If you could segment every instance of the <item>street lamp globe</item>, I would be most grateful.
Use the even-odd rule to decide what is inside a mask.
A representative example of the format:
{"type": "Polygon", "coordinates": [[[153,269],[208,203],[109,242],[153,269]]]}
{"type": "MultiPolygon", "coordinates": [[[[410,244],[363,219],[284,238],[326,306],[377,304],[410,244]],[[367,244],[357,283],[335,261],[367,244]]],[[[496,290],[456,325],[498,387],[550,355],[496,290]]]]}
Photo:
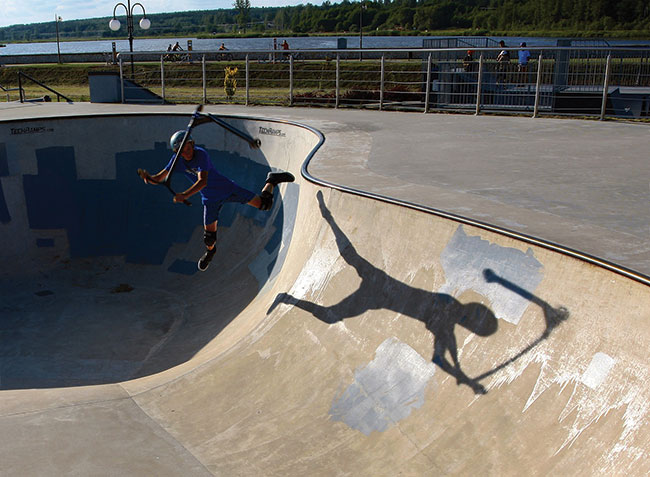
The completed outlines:
{"type": "Polygon", "coordinates": [[[148,30],[150,28],[151,24],[150,20],[146,18],[142,18],[139,23],[140,27],[144,30],[148,30]]]}
{"type": "Polygon", "coordinates": [[[113,18],[109,23],[109,28],[114,31],[115,31],[119,30],[121,25],[119,20],[115,18],[113,18]]]}

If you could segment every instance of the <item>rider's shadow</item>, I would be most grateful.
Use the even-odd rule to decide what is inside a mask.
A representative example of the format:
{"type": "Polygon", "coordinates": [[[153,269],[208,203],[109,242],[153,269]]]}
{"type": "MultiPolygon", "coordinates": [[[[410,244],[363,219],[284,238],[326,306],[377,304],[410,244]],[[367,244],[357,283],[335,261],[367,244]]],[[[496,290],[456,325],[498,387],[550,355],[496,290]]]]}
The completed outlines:
{"type": "MultiPolygon", "coordinates": [[[[318,191],[317,197],[322,215],[333,231],[340,254],[347,263],[355,269],[361,280],[358,289],[333,306],[324,306],[308,301],[296,298],[286,293],[280,293],[270,308],[269,313],[280,303],[292,305],[304,310],[324,322],[332,324],[347,318],[358,316],[369,310],[385,309],[420,320],[434,336],[433,362],[443,370],[455,378],[458,384],[467,384],[478,394],[485,394],[486,390],[479,381],[517,359],[525,352],[531,350],[532,346],[500,365],[476,378],[470,378],[463,370],[459,361],[455,331],[456,324],[483,338],[494,334],[498,328],[497,318],[489,308],[480,303],[463,304],[450,295],[417,288],[393,278],[358,254],[353,245],[338,226],[324,202],[322,193],[318,191]],[[448,351],[451,361],[446,357],[448,351]]],[[[545,312],[547,323],[545,334],[535,344],[546,338],[552,328],[560,322],[555,318],[549,318],[556,310],[538,298],[525,291],[529,300],[546,305],[545,312]]],[[[487,281],[498,282],[518,293],[517,286],[501,278],[489,269],[483,272],[487,281]]]]}

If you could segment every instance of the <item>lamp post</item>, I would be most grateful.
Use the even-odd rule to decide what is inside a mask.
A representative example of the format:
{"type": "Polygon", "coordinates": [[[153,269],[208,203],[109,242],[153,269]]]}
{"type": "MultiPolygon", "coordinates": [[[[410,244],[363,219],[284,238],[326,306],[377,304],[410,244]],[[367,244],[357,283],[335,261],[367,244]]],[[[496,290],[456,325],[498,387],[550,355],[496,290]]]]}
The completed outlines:
{"type": "MultiPolygon", "coordinates": [[[[146,13],[143,5],[139,3],[135,3],[131,5],[130,0],[127,0],[127,5],[121,2],[116,4],[113,11],[113,17],[109,24],[109,28],[114,31],[120,30],[121,22],[116,17],[116,11],[119,6],[123,6],[126,11],[128,39],[129,40],[130,52],[133,53],[133,32],[134,28],[133,21],[133,11],[136,6],[142,7],[143,17],[139,23],[140,27],[144,30],[150,29],[151,24],[150,20],[146,18],[146,13]]],[[[131,65],[132,77],[134,77],[134,64],[133,55],[131,55],[131,65]]]]}
{"type": "Polygon", "coordinates": [[[61,63],[60,42],[59,37],[59,28],[58,23],[62,21],[61,17],[55,14],[56,33],[57,41],[57,45],[58,63],[61,63]]]}

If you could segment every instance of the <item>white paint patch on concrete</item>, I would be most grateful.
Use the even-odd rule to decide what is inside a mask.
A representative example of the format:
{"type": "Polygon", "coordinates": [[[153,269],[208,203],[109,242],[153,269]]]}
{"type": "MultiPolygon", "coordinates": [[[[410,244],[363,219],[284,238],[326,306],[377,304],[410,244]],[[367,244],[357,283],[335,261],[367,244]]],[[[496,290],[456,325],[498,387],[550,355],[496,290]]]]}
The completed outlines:
{"type": "Polygon", "coordinates": [[[581,376],[580,381],[591,389],[596,389],[604,382],[615,363],[615,360],[606,354],[598,351],[593,357],[586,371],[581,376]]]}
{"type": "MultiPolygon", "coordinates": [[[[605,458],[605,463],[601,475],[610,475],[620,473],[619,464],[621,460],[635,462],[638,456],[638,449],[632,444],[641,428],[647,424],[647,418],[650,408],[650,398],[647,387],[629,386],[629,383],[650,382],[650,376],[641,363],[631,361],[621,362],[602,352],[595,352],[589,362],[584,361],[584,355],[580,353],[565,353],[559,359],[557,349],[546,340],[528,353],[496,374],[490,384],[490,390],[508,384],[519,378],[530,365],[539,366],[539,375],[522,412],[528,411],[541,395],[555,387],[559,387],[558,396],[566,392],[570,393],[567,402],[558,419],[567,429],[566,437],[556,450],[556,455],[574,444],[587,429],[609,413],[624,408],[623,424],[621,433],[616,444],[605,458]]],[[[517,350],[513,343],[512,347],[503,354],[515,354],[517,350]]]]}
{"type": "Polygon", "coordinates": [[[325,348],[318,337],[312,332],[308,329],[305,328],[305,332],[310,340],[316,345],[317,345],[321,348],[325,348]]]}
{"type": "Polygon", "coordinates": [[[331,325],[330,324],[330,328],[335,331],[349,339],[355,342],[358,346],[362,345],[362,340],[358,337],[349,329],[347,327],[344,320],[341,320],[331,325]]]}
{"type": "MultiPolygon", "coordinates": [[[[305,299],[317,302],[317,298],[322,291],[326,289],[327,283],[338,273],[347,266],[341,257],[335,241],[329,237],[325,237],[326,232],[325,228],[321,233],[319,244],[312,249],[312,254],[308,259],[290,290],[288,294],[297,299],[305,299]]],[[[253,344],[268,332],[284,314],[292,308],[291,304],[279,303],[275,309],[284,311],[274,313],[271,319],[266,320],[254,331],[249,336],[253,344]]],[[[343,324],[342,329],[347,330],[343,324]]]]}
{"type": "Polygon", "coordinates": [[[291,289],[289,294],[298,299],[304,299],[324,289],[329,280],[344,268],[345,264],[341,257],[335,241],[330,240],[320,246],[315,247],[311,256],[310,256],[291,289]]]}
{"type": "Polygon", "coordinates": [[[526,297],[525,293],[532,294],[543,278],[543,266],[535,257],[531,249],[524,253],[517,249],[494,244],[477,236],[468,236],[461,224],[441,255],[441,261],[446,277],[446,282],[439,291],[457,297],[467,290],[472,290],[489,299],[492,310],[497,317],[513,324],[518,324],[532,297],[526,297]],[[495,279],[488,281],[485,275],[486,270],[492,271],[495,279]],[[509,283],[516,285],[524,294],[516,292],[509,283]]]}
{"type": "Polygon", "coordinates": [[[354,381],[332,405],[329,413],[332,420],[344,422],[350,427],[368,435],[375,431],[383,432],[410,415],[413,409],[423,406],[425,389],[435,370],[435,365],[418,354],[413,348],[393,337],[386,340],[377,348],[375,358],[366,366],[356,371],[354,381]]]}

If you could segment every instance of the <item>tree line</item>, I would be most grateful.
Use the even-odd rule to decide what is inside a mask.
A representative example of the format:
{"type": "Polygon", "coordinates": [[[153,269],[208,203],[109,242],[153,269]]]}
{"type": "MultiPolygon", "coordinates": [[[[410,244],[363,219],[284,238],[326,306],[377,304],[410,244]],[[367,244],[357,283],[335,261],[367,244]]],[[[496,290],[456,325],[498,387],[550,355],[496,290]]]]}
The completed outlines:
{"type": "MultiPolygon", "coordinates": [[[[572,35],[597,35],[650,37],[650,8],[648,0],[381,0],[332,3],[326,0],[322,5],[307,4],[289,7],[261,7],[251,8],[249,0],[235,0],[232,9],[168,13],[149,15],[152,29],[144,31],[135,26],[134,37],[152,36],[279,35],[335,34],[358,33],[362,27],[364,34],[443,34],[448,31],[479,35],[517,33],[539,34],[568,32],[572,35]]],[[[108,27],[109,17],[59,22],[60,39],[103,38],[124,38],[124,31],[113,32],[108,27]]],[[[56,38],[56,22],[48,22],[0,28],[0,42],[52,40],[56,38]]],[[[140,17],[136,14],[136,23],[140,17]]]]}

